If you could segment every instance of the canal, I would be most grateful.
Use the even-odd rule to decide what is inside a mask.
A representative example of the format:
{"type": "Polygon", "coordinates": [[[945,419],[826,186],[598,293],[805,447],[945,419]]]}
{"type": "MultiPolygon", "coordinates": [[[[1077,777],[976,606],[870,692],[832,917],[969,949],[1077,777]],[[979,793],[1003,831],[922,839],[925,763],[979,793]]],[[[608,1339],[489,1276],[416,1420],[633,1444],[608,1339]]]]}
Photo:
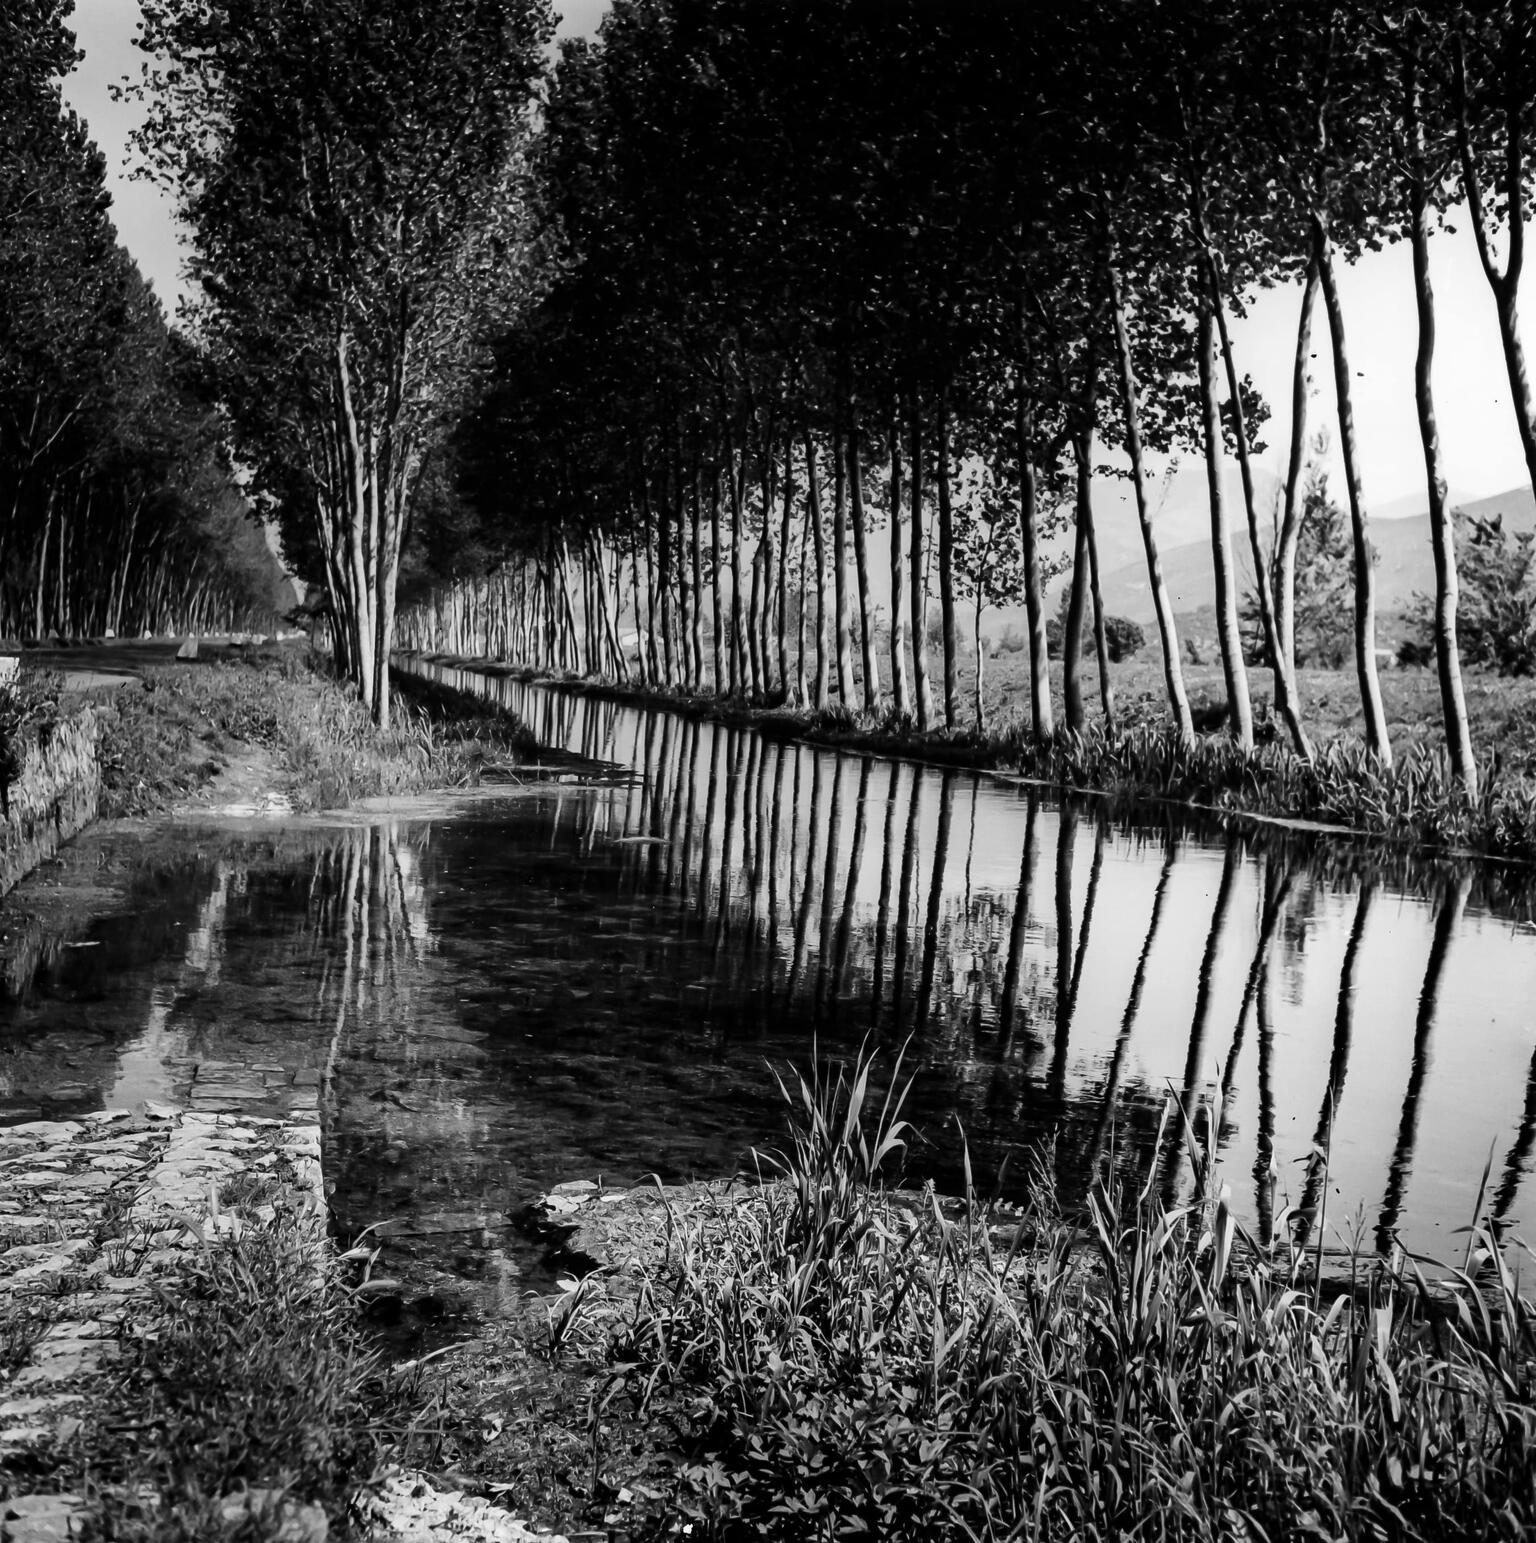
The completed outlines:
{"type": "Polygon", "coordinates": [[[1536,929],[1509,876],[1278,831],[1226,830],[1167,808],[1125,819],[1012,780],[833,752],[707,721],[457,670],[426,667],[519,713],[546,743],[605,764],[609,772],[341,823],[187,832],[168,849],[110,829],[87,833],[67,861],[113,894],[66,945],[46,949],[0,1003],[0,1118],[15,1120],[153,1100],[265,1112],[311,1088],[322,1113],[332,1206],[344,1233],[374,1226],[429,1312],[444,1300],[495,1312],[541,1281],[539,1261],[507,1221],[552,1182],[587,1176],[612,1184],[726,1175],[781,1130],[770,1067],[906,1043],[915,1072],[909,1176],[958,1189],[967,1146],[979,1188],[1020,1196],[1033,1160],[1072,1204],[1104,1163],[1174,1201],[1190,1193],[1189,1145],[1215,1152],[1239,1213],[1259,1235],[1275,1230],[1287,1205],[1326,1219],[1323,1241],[1451,1255],[1489,1167],[1486,1207],[1519,1232],[1536,1142],[1536,929]]]}

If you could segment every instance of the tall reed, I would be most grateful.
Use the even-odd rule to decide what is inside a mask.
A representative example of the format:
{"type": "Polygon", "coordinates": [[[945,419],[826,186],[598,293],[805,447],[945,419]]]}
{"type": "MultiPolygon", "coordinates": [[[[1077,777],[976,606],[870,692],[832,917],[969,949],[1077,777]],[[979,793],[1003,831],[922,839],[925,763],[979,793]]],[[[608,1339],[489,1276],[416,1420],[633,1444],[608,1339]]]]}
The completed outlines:
{"type": "Polygon", "coordinates": [[[1525,1538],[1536,1524],[1536,1343],[1532,1312],[1480,1213],[1461,1267],[1430,1283],[1417,1269],[1361,1258],[1352,1279],[1320,1291],[1309,1252],[1284,1240],[1266,1251],[1245,1235],[1194,1142],[1203,1187],[1190,1205],[1161,1206],[1153,1178],[1137,1192],[1106,1172],[1094,1186],[1084,1218],[1062,1218],[1042,1177],[1024,1219],[1003,1225],[970,1186],[959,1206],[884,1188],[883,1176],[910,1134],[900,1116],[906,1087],[872,1100],[870,1059],[863,1055],[849,1072],[781,1083],[791,1114],[789,1143],[748,1197],[673,1220],[667,1265],[645,1279],[632,1316],[614,1343],[615,1381],[649,1414],[677,1422],[685,1450],[663,1533],[715,1538],[1050,1539],[1525,1538]]]}

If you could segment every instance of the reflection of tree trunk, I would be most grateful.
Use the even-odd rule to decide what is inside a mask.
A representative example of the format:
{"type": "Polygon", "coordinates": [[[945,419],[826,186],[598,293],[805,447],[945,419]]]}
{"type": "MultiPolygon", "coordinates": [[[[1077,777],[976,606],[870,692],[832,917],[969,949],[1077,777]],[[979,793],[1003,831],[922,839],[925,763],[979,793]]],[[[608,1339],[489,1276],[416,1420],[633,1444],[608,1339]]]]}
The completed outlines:
{"type": "Polygon", "coordinates": [[[686,803],[680,859],[678,887],[680,906],[686,910],[692,884],[692,850],[694,841],[697,804],[697,763],[702,729],[698,720],[692,720],[691,729],[685,740],[683,769],[686,782],[686,803]]]}
{"type": "Polygon", "coordinates": [[[781,812],[783,808],[783,775],[786,750],[782,743],[775,743],[773,749],[775,764],[771,808],[768,865],[768,908],[769,945],[765,967],[765,984],[771,989],[773,969],[777,959],[779,934],[781,922],[779,876],[780,870],[781,824],[781,812]]]}
{"type": "Polygon", "coordinates": [[[750,959],[758,945],[758,903],[763,874],[763,821],[762,798],[763,785],[762,764],[767,743],[757,735],[748,735],[748,751],[743,798],[745,812],[744,828],[750,839],[750,858],[744,849],[744,860],[748,884],[746,927],[744,954],[750,959]]]}
{"type": "Polygon", "coordinates": [[[998,1059],[1006,1058],[1010,1051],[1016,1022],[1019,984],[1028,919],[1036,848],[1036,828],[1039,800],[1038,792],[1032,788],[1027,791],[1026,825],[1019,884],[1011,920],[1008,948],[999,1014],[999,1036],[998,1059]]]}
{"type": "Polygon", "coordinates": [[[1098,1116],[1080,1172],[1091,1181],[1109,1123],[1114,1110],[1120,1076],[1138,1014],[1153,946],[1159,929],[1176,853],[1176,845],[1170,833],[1167,850],[1155,892],[1149,924],[1138,959],[1120,1028],[1107,1072],[1098,1116]]]}
{"type": "Polygon", "coordinates": [[[1096,822],[1094,851],[1085,901],[1082,924],[1078,936],[1064,1012],[1058,1016],[1048,1088],[1049,1106],[1059,1115],[1064,1111],[1067,1057],[1075,1017],[1102,869],[1106,826],[1101,818],[1096,822]]]}
{"type": "Polygon", "coordinates": [[[912,767],[912,783],[900,878],[892,985],[894,1023],[898,1036],[902,1031],[904,1013],[912,899],[920,826],[920,810],[924,777],[921,768],[912,767]]]}
{"type": "Polygon", "coordinates": [[[1224,1067],[1221,1090],[1223,1108],[1230,1102],[1236,1067],[1241,1057],[1248,1019],[1259,990],[1259,984],[1268,966],[1269,958],[1291,880],[1290,872],[1278,874],[1273,868],[1266,867],[1264,900],[1261,912],[1260,930],[1245,986],[1231,1045],[1224,1067]]]}
{"type": "Polygon", "coordinates": [[[1320,1243],[1326,1205],[1325,1185],[1330,1161],[1332,1131],[1349,1064],[1351,1047],[1359,952],[1375,893],[1375,881],[1367,878],[1362,885],[1343,960],[1335,1018],[1334,1039],[1327,1080],[1307,1167],[1300,1206],[1296,1213],[1295,1238],[1298,1249],[1306,1246],[1314,1215],[1318,1218],[1320,1243]]]}
{"type": "Polygon", "coordinates": [[[1258,1055],[1258,1127],[1254,1171],[1259,1240],[1266,1249],[1272,1244],[1274,1235],[1274,1201],[1276,1178],[1274,1159],[1275,1109],[1272,1072],[1274,1031],[1269,998],[1269,964],[1262,968],[1257,997],[1258,1055]]]}
{"type": "Polygon", "coordinates": [[[1055,1037],[1059,1038],[1069,1013],[1074,945],[1074,921],[1072,905],[1072,875],[1075,853],[1075,840],[1078,815],[1075,807],[1065,803],[1059,812],[1055,872],[1055,907],[1057,947],[1055,1037]]]}
{"type": "Polygon", "coordinates": [[[1469,874],[1462,874],[1445,893],[1436,922],[1416,1017],[1413,1056],[1382,1211],[1376,1234],[1377,1250],[1384,1254],[1392,1249],[1412,1167],[1416,1141],[1419,1103],[1430,1060],[1430,1043],[1446,961],[1452,940],[1459,927],[1472,880],[1469,874]]]}
{"type": "Polygon", "coordinates": [[[877,1021],[882,999],[892,873],[895,848],[895,827],[901,770],[900,763],[892,761],[890,767],[883,840],[881,875],[874,946],[874,973],[872,998],[873,1014],[877,1021]]]}
{"type": "MultiPolygon", "coordinates": [[[[661,732],[654,769],[648,771],[652,795],[647,834],[654,837],[665,837],[665,796],[668,773],[671,762],[670,752],[675,721],[671,714],[661,714],[661,732]]],[[[646,874],[647,888],[653,891],[657,887],[658,871],[663,860],[664,846],[653,842],[647,849],[646,874]]]]}
{"type": "Polygon", "coordinates": [[[938,826],[924,927],[923,952],[916,1008],[916,1027],[920,1029],[926,1025],[931,1008],[941,916],[943,882],[948,848],[953,797],[953,772],[945,771],[941,776],[938,826]]]}
{"type": "Polygon", "coordinates": [[[827,843],[821,889],[821,911],[819,928],[816,990],[813,995],[819,1007],[823,988],[832,989],[828,980],[833,964],[833,945],[838,895],[836,881],[840,842],[842,813],[843,757],[835,757],[832,762],[831,777],[831,803],[828,819],[827,843]]]}
{"type": "MultiPolygon", "coordinates": [[[[1239,858],[1237,840],[1229,840],[1224,851],[1222,871],[1205,948],[1200,967],[1180,1105],[1183,1118],[1176,1118],[1170,1131],[1170,1149],[1165,1160],[1163,1191],[1164,1204],[1173,1205],[1177,1193],[1179,1161],[1183,1153],[1187,1127],[1194,1125],[1200,1065],[1203,1057],[1211,1002],[1213,973],[1222,947],[1239,858]]],[[[1202,1160],[1201,1154],[1194,1154],[1198,1166],[1202,1160]]]]}
{"type": "Polygon", "coordinates": [[[792,995],[800,977],[804,963],[809,922],[814,903],[819,847],[819,821],[822,804],[822,754],[812,751],[811,756],[813,773],[807,851],[802,890],[796,921],[793,956],[788,988],[792,995]]]}
{"type": "Polygon", "coordinates": [[[858,881],[862,864],[866,829],[866,805],[872,761],[865,757],[861,763],[852,846],[835,951],[835,962],[830,982],[829,998],[834,1004],[843,988],[855,910],[858,881]]]}
{"type": "Polygon", "coordinates": [[[713,869],[714,831],[719,784],[719,754],[721,739],[724,732],[718,725],[710,725],[710,755],[707,779],[707,793],[701,849],[696,909],[701,927],[706,926],[709,910],[709,884],[713,869]]]}
{"type": "Polygon", "coordinates": [[[1527,1080],[1525,1101],[1515,1140],[1507,1157],[1500,1183],[1491,1203],[1490,1216],[1494,1223],[1503,1223],[1513,1205],[1531,1153],[1536,1146],[1536,1057],[1533,1057],[1527,1080]]]}
{"type": "Polygon", "coordinates": [[[670,811],[668,825],[666,856],[666,891],[670,894],[679,887],[679,870],[684,837],[685,784],[687,777],[690,736],[694,723],[684,719],[679,726],[677,751],[668,762],[670,811]]]}
{"type": "Polygon", "coordinates": [[[730,885],[733,866],[732,846],[737,834],[738,794],[738,753],[743,736],[732,730],[726,730],[725,803],[715,925],[714,948],[717,958],[721,952],[730,929],[730,885]]]}

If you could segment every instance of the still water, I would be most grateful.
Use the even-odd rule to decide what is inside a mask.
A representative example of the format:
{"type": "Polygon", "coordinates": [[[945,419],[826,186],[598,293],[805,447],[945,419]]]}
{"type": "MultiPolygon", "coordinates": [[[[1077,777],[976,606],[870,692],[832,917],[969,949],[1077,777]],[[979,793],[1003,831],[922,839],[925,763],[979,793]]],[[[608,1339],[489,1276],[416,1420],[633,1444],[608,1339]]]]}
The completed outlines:
{"type": "Polygon", "coordinates": [[[909,1038],[917,1072],[910,1174],[958,1187],[965,1142],[981,1188],[1022,1189],[1026,1152],[1044,1150],[1069,1203],[1100,1161],[1177,1199],[1190,1186],[1184,1131],[1216,1146],[1238,1210],[1262,1234],[1288,1204],[1316,1208],[1327,1193],[1327,1240],[1354,1223],[1366,1244],[1450,1255],[1491,1160],[1488,1205],[1501,1220],[1530,1231],[1536,1139],[1536,929],[1496,875],[1375,860],[1361,847],[1202,829],[1172,814],[1113,821],[1096,802],[1064,803],[1008,780],[827,752],[734,728],[444,669],[448,683],[490,694],[521,714],[546,743],[614,765],[621,773],[586,784],[546,784],[389,818],[271,832],[186,832],[172,857],[107,829],[87,834],[67,861],[113,892],[69,946],[51,949],[0,1004],[0,1118],[23,1119],[149,1099],[206,1100],[314,1088],[325,1129],[325,1166],[343,1231],[378,1224],[420,1268],[470,1282],[483,1308],[513,1297],[539,1268],[505,1223],[519,1204],[555,1181],[723,1175],[781,1128],[772,1066],[909,1038]]]}

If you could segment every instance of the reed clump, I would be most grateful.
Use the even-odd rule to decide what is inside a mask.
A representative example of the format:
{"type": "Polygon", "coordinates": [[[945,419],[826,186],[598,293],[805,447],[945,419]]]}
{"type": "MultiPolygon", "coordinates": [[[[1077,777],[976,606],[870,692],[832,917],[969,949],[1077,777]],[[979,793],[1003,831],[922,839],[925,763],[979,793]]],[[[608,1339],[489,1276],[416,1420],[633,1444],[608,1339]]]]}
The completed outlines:
{"type": "Polygon", "coordinates": [[[615,1347],[611,1399],[625,1393],[648,1416],[677,1426],[683,1457],[654,1533],[695,1538],[1078,1539],[1527,1538],[1536,1523],[1536,1322],[1487,1225],[1475,1222],[1462,1266],[1431,1282],[1414,1267],[1363,1260],[1343,1289],[1321,1291],[1308,1252],[1286,1241],[1265,1249],[1247,1236],[1219,1191],[1173,1209],[1106,1176],[1093,1189],[1085,1217],[1062,1218],[1042,1180],[1025,1215],[1003,1228],[970,1187],[961,1207],[900,1194],[883,1183],[909,1134],[901,1116],[904,1089],[874,1100],[867,1057],[846,1073],[813,1075],[785,1093],[794,1109],[788,1148],[767,1162],[775,1181],[714,1212],[675,1219],[665,1268],[651,1271],[615,1347]]]}
{"type": "Polygon", "coordinates": [[[1273,741],[1247,753],[1222,736],[1183,741],[1165,726],[1138,723],[1111,734],[1098,726],[1043,742],[1025,736],[1007,744],[1023,773],[1069,787],[1100,790],[1131,802],[1152,797],[1283,818],[1308,819],[1442,850],[1461,850],[1523,861],[1536,860],[1536,785],[1526,778],[1506,775],[1498,754],[1491,751],[1480,768],[1478,795],[1472,798],[1453,774],[1443,749],[1414,745],[1386,767],[1356,741],[1337,740],[1319,748],[1308,763],[1273,741]]]}

